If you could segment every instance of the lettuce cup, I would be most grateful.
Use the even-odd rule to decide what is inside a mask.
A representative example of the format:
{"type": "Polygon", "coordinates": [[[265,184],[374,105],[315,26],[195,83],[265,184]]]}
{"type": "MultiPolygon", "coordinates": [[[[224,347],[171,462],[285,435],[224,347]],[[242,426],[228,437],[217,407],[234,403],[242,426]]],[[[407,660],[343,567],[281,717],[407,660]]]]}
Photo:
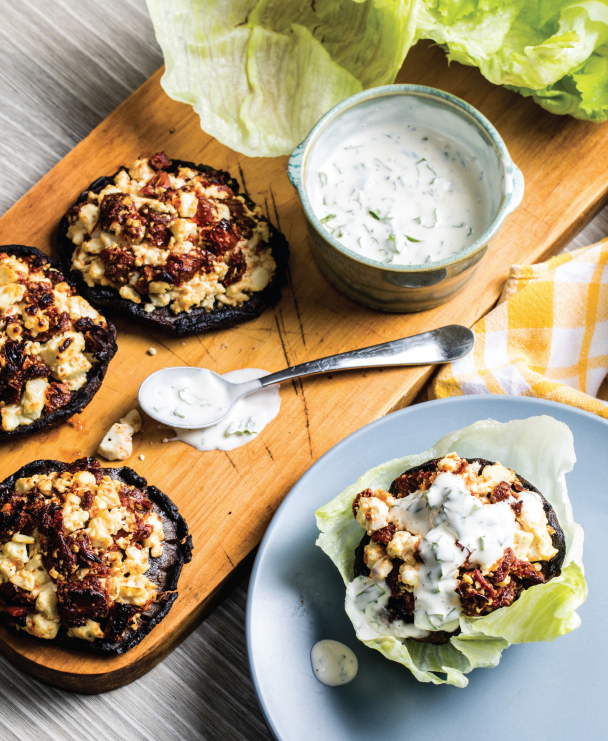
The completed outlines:
{"type": "Polygon", "coordinates": [[[361,642],[408,668],[419,681],[467,686],[467,674],[475,668],[497,666],[503,650],[513,643],[553,640],[580,626],[576,609],[584,602],[587,592],[582,561],[583,530],[574,521],[564,478],[575,462],[572,434],[566,425],[546,415],[502,424],[488,419],[447,435],[426,452],[394,459],[369,471],[315,514],[321,534],[316,542],[339,568],[346,587],[345,608],[361,642]]]}

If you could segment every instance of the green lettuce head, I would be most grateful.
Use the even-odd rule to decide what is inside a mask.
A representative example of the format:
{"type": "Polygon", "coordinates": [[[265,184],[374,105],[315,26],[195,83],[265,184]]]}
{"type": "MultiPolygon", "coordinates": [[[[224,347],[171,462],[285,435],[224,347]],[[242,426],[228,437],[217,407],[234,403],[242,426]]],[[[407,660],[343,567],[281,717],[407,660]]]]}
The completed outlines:
{"type": "Polygon", "coordinates": [[[436,645],[381,635],[360,640],[366,645],[379,651],[390,660],[403,664],[422,682],[443,683],[464,687],[468,684],[466,674],[478,667],[495,667],[500,660],[502,651],[511,644],[553,640],[577,628],[581,622],[575,611],[585,600],[587,591],[582,560],[583,529],[574,521],[564,475],[571,470],[576,460],[572,435],[568,426],[546,415],[507,423],[485,420],[445,436],[431,448],[421,453],[395,459],[368,471],[337,497],[315,513],[321,534],[316,542],[338,567],[346,586],[354,579],[354,552],[365,531],[353,517],[352,502],[357,493],[367,488],[388,490],[392,481],[408,469],[453,451],[466,458],[483,458],[500,462],[533,483],[552,505],[566,537],[566,552],[560,575],[543,584],[526,589],[513,604],[480,618],[460,617],[460,633],[444,645],[436,645]]]}
{"type": "Polygon", "coordinates": [[[148,0],[149,9],[166,64],[162,85],[172,99],[191,104],[200,117],[202,128],[223,143],[249,156],[276,156],[290,153],[307,135],[316,122],[334,105],[363,89],[393,82],[414,39],[416,0],[317,0],[313,3],[290,0],[148,0]]]}
{"type": "Polygon", "coordinates": [[[448,59],[477,67],[487,79],[531,97],[550,112],[596,121],[608,120],[608,0],[314,0],[148,0],[148,6],[167,67],[162,84],[169,97],[192,105],[201,118],[202,128],[226,145],[249,156],[274,156],[288,154],[305,138],[317,121],[333,106],[360,90],[393,82],[411,46],[419,39],[431,39],[446,48],[448,59]]]}

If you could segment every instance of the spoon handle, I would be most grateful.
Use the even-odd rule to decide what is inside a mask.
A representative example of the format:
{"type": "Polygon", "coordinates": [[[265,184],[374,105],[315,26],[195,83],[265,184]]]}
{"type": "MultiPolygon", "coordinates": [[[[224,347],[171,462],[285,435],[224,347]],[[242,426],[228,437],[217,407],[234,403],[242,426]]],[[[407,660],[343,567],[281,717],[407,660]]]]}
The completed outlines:
{"type": "Polygon", "coordinates": [[[297,365],[259,379],[263,387],[308,375],[340,370],[370,367],[407,365],[423,365],[450,362],[464,356],[472,349],[474,342],[474,333],[466,327],[458,325],[450,325],[438,329],[401,339],[327,357],[297,365]]]}

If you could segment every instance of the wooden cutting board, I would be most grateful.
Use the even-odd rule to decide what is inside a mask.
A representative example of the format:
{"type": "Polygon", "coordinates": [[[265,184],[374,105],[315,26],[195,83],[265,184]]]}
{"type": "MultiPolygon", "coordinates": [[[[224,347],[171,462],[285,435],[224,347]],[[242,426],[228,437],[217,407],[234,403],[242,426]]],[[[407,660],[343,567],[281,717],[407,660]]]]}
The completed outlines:
{"type": "MultiPolygon", "coordinates": [[[[289,284],[279,305],[251,323],[218,333],[176,339],[117,318],[119,349],[100,391],[79,418],[85,426],[80,431],[67,424],[16,443],[5,443],[0,461],[0,480],[31,460],[42,458],[69,460],[94,453],[106,430],[136,403],[138,387],[149,373],[170,365],[204,366],[220,373],[243,367],[258,367],[273,371],[322,356],[399,338],[450,323],[471,325],[495,304],[511,264],[536,262],[558,251],[590,220],[608,198],[608,128],[548,114],[529,100],[486,82],[476,69],[447,63],[442,49],[421,43],[409,55],[397,82],[419,83],[447,90],[479,108],[494,123],[526,179],[524,202],[501,230],[469,286],[451,302],[434,310],[416,315],[388,315],[353,303],[325,281],[312,260],[299,201],[286,176],[287,158],[248,158],[230,150],[201,131],[199,119],[188,106],[170,100],[160,88],[160,69],[55,167],[0,219],[0,244],[22,243],[51,253],[58,220],[91,181],[142,155],[165,149],[170,157],[205,163],[234,174],[287,237],[291,247],[289,284]],[[146,353],[151,345],[158,350],[153,357],[146,353]]],[[[105,659],[51,647],[27,638],[16,638],[0,628],[0,651],[23,670],[58,687],[91,693],[113,689],[140,677],[179,644],[210,610],[227,582],[260,541],[272,515],[298,478],[328,449],[365,424],[410,403],[433,369],[429,368],[354,371],[296,381],[281,388],[282,407],[279,417],[248,445],[233,451],[200,453],[179,442],[162,443],[169,432],[147,418],[143,431],[134,438],[134,454],[126,463],[173,498],[189,524],[194,540],[194,561],[183,570],[178,599],[168,617],[141,644],[123,656],[105,659]]],[[[362,473],[353,460],[352,480],[362,473]]]]}

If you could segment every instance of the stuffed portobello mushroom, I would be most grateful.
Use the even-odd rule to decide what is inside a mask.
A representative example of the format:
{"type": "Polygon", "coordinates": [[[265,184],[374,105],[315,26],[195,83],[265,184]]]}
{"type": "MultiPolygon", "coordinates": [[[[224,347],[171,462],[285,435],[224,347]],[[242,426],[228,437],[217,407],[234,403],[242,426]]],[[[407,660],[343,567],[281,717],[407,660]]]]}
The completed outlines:
{"type": "Polygon", "coordinates": [[[121,167],[114,176],[98,178],[78,199],[59,224],[58,248],[64,268],[76,282],[82,294],[97,306],[113,309],[146,324],[162,327],[174,334],[197,333],[229,327],[260,315],[262,311],[279,300],[286,277],[288,246],[284,236],[270,224],[247,195],[239,194],[239,183],[226,172],[180,160],[171,160],[162,151],[150,157],[142,157],[128,167],[121,167]]]}
{"type": "MultiPolygon", "coordinates": [[[[315,513],[320,534],[316,542],[339,570],[345,586],[344,608],[360,641],[389,660],[403,665],[421,682],[467,687],[469,671],[498,666],[503,651],[512,644],[554,640],[579,627],[581,621],[576,611],[586,598],[587,590],[582,559],[584,534],[581,526],[574,521],[565,478],[576,462],[573,435],[568,426],[547,415],[501,423],[489,418],[449,433],[424,452],[405,455],[374,466],[315,513]]],[[[404,430],[404,438],[416,439],[416,431],[404,430]]],[[[382,446],[388,438],[379,437],[382,446]]]]}
{"type": "Polygon", "coordinates": [[[0,622],[12,632],[37,638],[59,646],[107,655],[123,653],[138,644],[167,614],[178,595],[176,590],[182,566],[190,561],[192,546],[186,523],[168,497],[129,468],[102,468],[95,458],[83,458],[69,464],[51,460],[39,460],[25,466],[0,484],[0,622]]]}
{"type": "Polygon", "coordinates": [[[524,590],[546,582],[559,574],[565,553],[565,537],[552,506],[534,486],[513,471],[498,463],[478,458],[465,459],[452,453],[409,469],[393,481],[388,491],[367,489],[357,494],[353,502],[353,515],[366,531],[354,555],[355,578],[349,594],[354,606],[371,586],[380,585],[385,598],[376,602],[377,608],[372,617],[367,604],[362,619],[383,622],[389,632],[421,642],[447,643],[452,635],[460,633],[459,616],[480,617],[513,604],[524,590]]]}
{"type": "Polygon", "coordinates": [[[60,265],[38,249],[19,245],[0,245],[0,440],[21,436],[58,425],[86,407],[100,387],[109,363],[117,349],[115,328],[78,293],[73,282],[65,277],[60,265]]]}

